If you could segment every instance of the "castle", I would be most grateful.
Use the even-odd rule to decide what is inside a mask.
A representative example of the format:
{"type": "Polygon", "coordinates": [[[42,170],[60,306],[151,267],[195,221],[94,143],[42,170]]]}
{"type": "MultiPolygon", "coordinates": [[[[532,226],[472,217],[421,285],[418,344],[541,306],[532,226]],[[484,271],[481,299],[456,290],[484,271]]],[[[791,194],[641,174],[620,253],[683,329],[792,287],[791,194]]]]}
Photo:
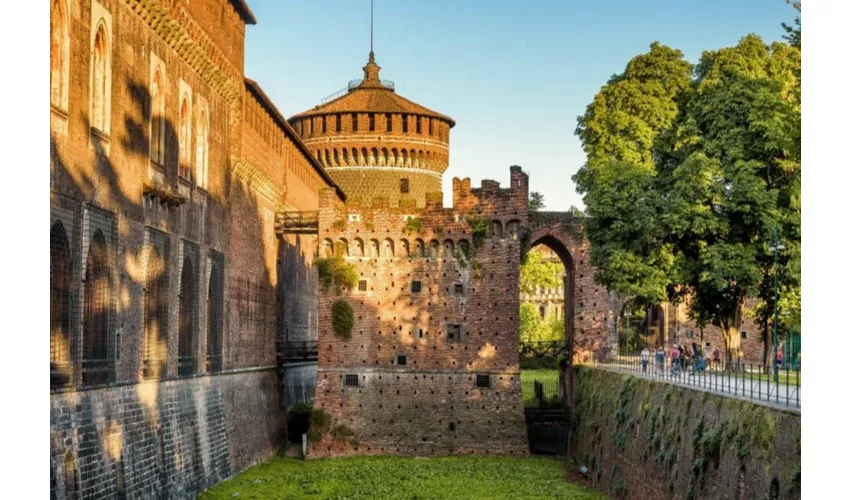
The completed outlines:
{"type": "Polygon", "coordinates": [[[331,432],[310,444],[310,456],[354,454],[528,453],[518,366],[519,263],[522,253],[537,245],[548,245],[566,266],[564,316],[570,351],[580,360],[616,345],[614,298],[595,283],[579,221],[570,213],[528,212],[528,176],[518,167],[511,167],[509,187],[487,179],[474,189],[468,179],[453,180],[453,208],[442,207],[441,182],[449,161],[449,134],[455,120],[397,95],[370,53],[363,77],[328,102],[286,120],[259,84],[244,75],[245,29],[257,20],[244,0],[51,0],[50,195],[51,227],[51,390],[51,495],[58,499],[101,497],[188,497],[274,454],[286,443],[287,409],[299,402],[311,403],[332,419],[331,432]],[[313,260],[337,258],[357,275],[354,283],[328,285],[313,260]],[[350,314],[348,328],[336,328],[338,311],[350,314]]]}

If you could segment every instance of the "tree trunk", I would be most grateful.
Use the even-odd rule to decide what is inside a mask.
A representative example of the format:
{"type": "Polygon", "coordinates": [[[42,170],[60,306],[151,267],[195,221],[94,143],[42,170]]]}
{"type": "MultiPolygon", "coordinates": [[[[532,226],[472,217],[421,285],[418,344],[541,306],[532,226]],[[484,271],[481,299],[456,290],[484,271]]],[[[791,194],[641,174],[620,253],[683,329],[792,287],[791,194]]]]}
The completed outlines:
{"type": "Polygon", "coordinates": [[[733,317],[721,319],[721,327],[724,340],[727,362],[727,369],[732,366],[733,362],[740,359],[742,355],[740,328],[742,320],[742,306],[739,302],[737,306],[733,317]]]}

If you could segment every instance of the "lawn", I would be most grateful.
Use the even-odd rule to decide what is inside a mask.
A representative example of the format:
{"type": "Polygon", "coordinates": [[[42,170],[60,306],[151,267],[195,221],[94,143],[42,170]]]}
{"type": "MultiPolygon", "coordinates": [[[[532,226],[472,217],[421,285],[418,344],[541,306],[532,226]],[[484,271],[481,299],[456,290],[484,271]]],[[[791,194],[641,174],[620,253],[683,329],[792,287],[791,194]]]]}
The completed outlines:
{"type": "Polygon", "coordinates": [[[546,499],[605,499],[603,495],[567,481],[565,477],[566,465],[557,459],[540,457],[450,457],[428,458],[369,457],[304,460],[276,457],[212,488],[202,493],[199,499],[264,499],[268,498],[291,499],[305,498],[320,499],[546,499]]]}

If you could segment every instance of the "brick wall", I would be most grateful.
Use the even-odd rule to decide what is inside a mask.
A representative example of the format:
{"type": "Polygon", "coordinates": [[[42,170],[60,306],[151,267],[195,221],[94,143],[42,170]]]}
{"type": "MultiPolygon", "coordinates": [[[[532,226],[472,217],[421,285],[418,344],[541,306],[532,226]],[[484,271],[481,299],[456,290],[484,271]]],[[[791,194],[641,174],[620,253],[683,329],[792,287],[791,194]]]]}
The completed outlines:
{"type": "Polygon", "coordinates": [[[576,368],[575,409],[571,425],[570,453],[579,464],[588,467],[593,485],[608,492],[614,498],[758,498],[791,499],[800,498],[801,449],[801,419],[798,413],[774,409],[733,398],[582,366],[576,368]]]}
{"type": "Polygon", "coordinates": [[[333,288],[320,290],[318,379],[314,407],[327,411],[335,425],[344,425],[353,431],[355,443],[326,436],[311,448],[311,455],[363,454],[528,453],[518,367],[519,258],[521,244],[518,233],[490,233],[475,248],[471,227],[464,216],[524,221],[528,196],[518,192],[528,180],[518,168],[512,170],[512,188],[503,190],[488,182],[486,189],[468,190],[462,210],[441,208],[441,196],[432,196],[429,208],[388,208],[382,199],[369,206],[333,203],[329,192],[322,201],[320,213],[320,252],[341,243],[347,250],[345,261],[354,266],[366,289],[345,290],[338,296],[333,288]],[[355,321],[350,341],[334,335],[330,307],[338,298],[347,301],[353,309],[355,321]],[[405,230],[405,215],[421,221],[420,231],[405,230]],[[476,387],[476,375],[489,375],[490,388],[476,387]],[[462,332],[458,342],[447,337],[456,324],[462,332]],[[464,244],[474,249],[474,255],[458,251],[464,244]],[[356,387],[344,385],[347,376],[356,381],[356,387]],[[422,287],[420,292],[413,291],[414,280],[422,287]],[[407,357],[401,365],[399,355],[407,357]]]}
{"type": "Polygon", "coordinates": [[[226,374],[188,379],[117,386],[86,391],[60,392],[51,394],[50,410],[51,430],[51,493],[58,500],[70,498],[68,491],[76,491],[74,498],[192,498],[203,489],[273,454],[285,436],[277,378],[274,370],[226,374]],[[246,386],[256,390],[245,391],[246,386]]]}
{"type": "MultiPolygon", "coordinates": [[[[279,209],[317,210],[318,190],[331,182],[281,118],[248,94],[243,73],[245,17],[234,8],[238,1],[70,0],[62,4],[67,18],[67,83],[64,98],[51,102],[51,152],[50,185],[51,227],[60,222],[69,243],[66,335],[57,343],[67,359],[50,367],[63,378],[51,388],[51,486],[57,497],[81,497],[118,495],[120,489],[133,498],[188,497],[207,486],[273,454],[286,434],[280,382],[275,371],[277,328],[286,313],[277,308],[279,253],[273,215],[279,209]],[[86,264],[91,241],[102,234],[106,245],[105,361],[107,380],[89,384],[83,381],[85,299],[88,284],[86,264]],[[107,27],[107,125],[92,131],[90,113],[93,32],[102,22],[107,27]],[[214,264],[222,274],[220,328],[223,366],[215,367],[207,357],[213,336],[210,285],[214,264]],[[154,246],[163,261],[164,300],[161,310],[150,311],[149,265],[154,246]],[[164,368],[157,380],[145,381],[146,332],[157,330],[164,368]],[[189,356],[197,360],[193,375],[179,371],[180,324],[192,324],[189,356]],[[209,115],[207,184],[202,183],[203,141],[198,133],[202,109],[209,115]],[[163,158],[152,158],[153,115],[162,116],[163,158]],[[163,108],[153,109],[153,73],[156,66],[162,70],[163,108]],[[190,108],[188,142],[180,140],[180,102],[184,95],[190,108]],[[192,264],[192,286],[182,289],[185,263],[192,264]],[[190,174],[180,179],[177,168],[181,149],[190,174]]],[[[294,260],[308,270],[315,244],[309,236],[294,260]]],[[[290,295],[315,308],[315,287],[295,288],[290,295]]]]}

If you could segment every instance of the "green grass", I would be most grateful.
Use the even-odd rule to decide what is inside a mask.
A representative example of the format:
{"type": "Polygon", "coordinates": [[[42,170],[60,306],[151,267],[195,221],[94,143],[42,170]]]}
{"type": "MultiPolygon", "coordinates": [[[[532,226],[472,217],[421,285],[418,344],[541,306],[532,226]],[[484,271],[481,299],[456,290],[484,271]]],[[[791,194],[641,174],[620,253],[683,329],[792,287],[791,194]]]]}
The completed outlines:
{"type": "Polygon", "coordinates": [[[268,498],[289,499],[307,498],[318,499],[568,499],[604,499],[603,495],[567,481],[565,477],[566,465],[556,459],[540,457],[443,457],[437,458],[357,457],[330,459],[301,460],[276,457],[212,488],[202,493],[199,499],[264,499],[268,498]]]}

